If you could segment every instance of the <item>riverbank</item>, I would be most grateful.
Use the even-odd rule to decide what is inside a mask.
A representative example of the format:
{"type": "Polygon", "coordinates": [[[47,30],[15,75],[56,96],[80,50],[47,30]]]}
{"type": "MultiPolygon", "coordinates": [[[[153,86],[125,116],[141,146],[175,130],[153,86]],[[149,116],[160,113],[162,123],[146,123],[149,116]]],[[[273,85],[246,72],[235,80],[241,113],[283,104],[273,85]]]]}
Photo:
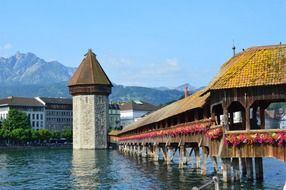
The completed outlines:
{"type": "Polygon", "coordinates": [[[27,149],[35,149],[52,148],[50,149],[55,148],[65,148],[70,149],[72,148],[72,144],[43,144],[41,145],[14,145],[4,146],[0,146],[0,150],[11,150],[20,149],[18,150],[27,149]]]}

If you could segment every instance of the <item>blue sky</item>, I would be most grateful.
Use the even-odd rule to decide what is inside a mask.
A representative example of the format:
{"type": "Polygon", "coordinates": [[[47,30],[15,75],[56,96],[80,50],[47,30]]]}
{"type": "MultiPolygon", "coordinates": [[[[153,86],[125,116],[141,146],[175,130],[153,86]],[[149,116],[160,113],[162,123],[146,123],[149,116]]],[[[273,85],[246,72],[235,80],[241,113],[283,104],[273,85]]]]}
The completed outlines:
{"type": "Polygon", "coordinates": [[[11,0],[7,1],[1,0],[0,5],[0,57],[8,57],[19,51],[24,53],[31,52],[48,61],[57,60],[65,65],[75,67],[79,65],[88,49],[92,48],[101,64],[112,81],[118,84],[147,86],[151,87],[166,86],[171,87],[186,83],[196,86],[207,85],[218,71],[220,66],[232,56],[233,40],[238,51],[251,46],[286,43],[286,1],[280,0],[203,1],[181,0],[177,1],[165,0],[144,0],[140,1],[122,0],[89,1],[85,0],[78,1],[66,0],[24,0],[11,0]]]}

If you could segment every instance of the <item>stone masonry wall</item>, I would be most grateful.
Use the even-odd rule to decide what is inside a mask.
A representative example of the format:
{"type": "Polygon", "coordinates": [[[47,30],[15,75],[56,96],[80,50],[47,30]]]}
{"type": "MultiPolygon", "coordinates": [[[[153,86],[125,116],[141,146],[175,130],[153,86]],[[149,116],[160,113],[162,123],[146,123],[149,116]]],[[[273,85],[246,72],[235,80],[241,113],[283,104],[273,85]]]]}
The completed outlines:
{"type": "Polygon", "coordinates": [[[107,148],[107,138],[108,116],[108,97],[101,95],[80,95],[76,96],[73,96],[73,149],[102,149],[107,148]]]}

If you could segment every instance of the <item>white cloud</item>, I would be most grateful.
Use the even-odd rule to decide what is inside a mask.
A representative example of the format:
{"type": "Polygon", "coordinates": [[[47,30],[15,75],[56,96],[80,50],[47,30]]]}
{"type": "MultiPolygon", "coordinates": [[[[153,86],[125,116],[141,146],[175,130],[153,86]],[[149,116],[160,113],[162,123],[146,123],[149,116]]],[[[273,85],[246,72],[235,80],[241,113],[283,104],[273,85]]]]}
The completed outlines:
{"type": "Polygon", "coordinates": [[[12,47],[13,47],[11,43],[7,43],[3,45],[3,49],[6,50],[12,49],[12,47]]]}
{"type": "Polygon", "coordinates": [[[106,71],[110,78],[114,83],[126,85],[152,86],[165,86],[176,85],[178,80],[182,74],[182,68],[177,59],[175,58],[169,58],[156,63],[151,63],[135,60],[131,58],[118,58],[108,55],[110,56],[105,56],[102,60],[103,67],[106,71]]]}
{"type": "Polygon", "coordinates": [[[150,64],[143,67],[140,73],[147,76],[153,78],[151,77],[156,77],[156,78],[170,75],[174,74],[180,70],[180,68],[178,62],[175,58],[171,58],[173,59],[166,59],[163,63],[155,64],[150,64]]]}
{"type": "Polygon", "coordinates": [[[0,57],[6,57],[10,56],[11,50],[13,47],[11,43],[7,43],[3,44],[0,44],[0,57]]]}

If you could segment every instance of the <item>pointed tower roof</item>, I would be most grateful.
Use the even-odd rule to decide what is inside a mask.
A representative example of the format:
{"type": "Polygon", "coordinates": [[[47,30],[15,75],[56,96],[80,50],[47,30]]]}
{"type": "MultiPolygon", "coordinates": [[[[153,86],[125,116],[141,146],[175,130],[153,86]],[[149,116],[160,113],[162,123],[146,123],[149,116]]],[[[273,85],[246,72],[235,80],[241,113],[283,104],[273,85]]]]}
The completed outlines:
{"type": "Polygon", "coordinates": [[[76,71],[72,77],[69,82],[69,86],[80,85],[105,85],[112,86],[112,84],[96,58],[96,56],[90,48],[85,56],[85,57],[76,71]]]}
{"type": "Polygon", "coordinates": [[[70,93],[73,95],[84,94],[110,94],[111,90],[112,84],[108,77],[102,68],[100,64],[96,58],[96,56],[92,51],[90,48],[89,50],[82,61],[78,68],[72,77],[69,82],[70,93]]]}

